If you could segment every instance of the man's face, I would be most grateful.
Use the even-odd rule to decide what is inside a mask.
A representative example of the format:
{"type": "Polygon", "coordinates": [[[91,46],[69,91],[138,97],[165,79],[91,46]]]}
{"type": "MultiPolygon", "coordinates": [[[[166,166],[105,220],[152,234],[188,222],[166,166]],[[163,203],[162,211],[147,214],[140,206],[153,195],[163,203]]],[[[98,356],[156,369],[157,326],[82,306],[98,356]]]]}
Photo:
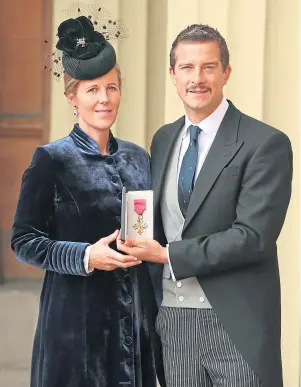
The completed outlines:
{"type": "Polygon", "coordinates": [[[223,96],[223,87],[227,82],[231,72],[231,68],[229,65],[224,71],[221,61],[221,57],[219,45],[216,41],[210,41],[206,42],[182,42],[178,44],[175,52],[176,62],[174,71],[170,67],[170,74],[173,82],[177,89],[178,94],[184,104],[187,113],[190,119],[196,123],[210,115],[221,103],[223,96]]]}

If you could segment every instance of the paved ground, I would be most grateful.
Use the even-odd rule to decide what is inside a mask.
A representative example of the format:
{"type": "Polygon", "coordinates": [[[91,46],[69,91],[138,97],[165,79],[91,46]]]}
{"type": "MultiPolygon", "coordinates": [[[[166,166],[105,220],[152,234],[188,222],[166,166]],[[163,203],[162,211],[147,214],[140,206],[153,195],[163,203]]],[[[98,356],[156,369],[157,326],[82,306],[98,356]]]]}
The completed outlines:
{"type": "Polygon", "coordinates": [[[0,387],[29,387],[29,373],[32,343],[36,321],[41,283],[37,282],[11,282],[4,285],[0,285],[0,387]]]}

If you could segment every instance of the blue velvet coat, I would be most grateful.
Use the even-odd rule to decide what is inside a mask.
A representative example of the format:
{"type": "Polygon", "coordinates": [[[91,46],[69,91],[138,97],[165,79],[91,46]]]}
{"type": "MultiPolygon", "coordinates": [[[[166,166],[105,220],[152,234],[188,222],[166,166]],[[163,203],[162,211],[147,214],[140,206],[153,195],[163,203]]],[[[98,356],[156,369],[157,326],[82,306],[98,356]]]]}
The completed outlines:
{"type": "Polygon", "coordinates": [[[31,164],[24,174],[13,227],[12,247],[18,259],[46,270],[40,303],[40,309],[33,349],[31,387],[113,387],[118,386],[155,387],[155,363],[163,386],[161,375],[162,367],[154,325],[157,308],[152,284],[159,279],[152,278],[148,264],[144,263],[134,268],[111,271],[95,271],[90,275],[86,274],[83,261],[86,247],[120,228],[121,202],[121,190],[124,185],[130,190],[150,189],[150,176],[149,157],[146,151],[134,144],[116,139],[111,135],[109,143],[109,156],[101,155],[96,142],[76,125],[68,137],[35,149],[31,164]]]}

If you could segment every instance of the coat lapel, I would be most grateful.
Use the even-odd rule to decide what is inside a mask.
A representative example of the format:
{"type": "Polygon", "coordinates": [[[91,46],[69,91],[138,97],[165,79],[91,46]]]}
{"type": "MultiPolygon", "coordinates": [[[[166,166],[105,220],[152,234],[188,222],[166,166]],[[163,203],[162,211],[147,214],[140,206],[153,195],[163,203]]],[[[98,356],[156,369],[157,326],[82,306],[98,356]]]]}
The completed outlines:
{"type": "Polygon", "coordinates": [[[167,168],[170,156],[177,138],[185,122],[185,117],[183,116],[175,122],[170,125],[169,127],[165,129],[166,142],[161,144],[161,148],[160,155],[156,154],[156,158],[162,161],[156,165],[158,165],[158,172],[156,173],[156,177],[153,181],[154,198],[154,202],[155,214],[156,214],[159,207],[160,199],[167,168]]]}
{"type": "Polygon", "coordinates": [[[214,183],[223,169],[231,160],[242,146],[243,142],[237,142],[238,129],[240,120],[241,114],[233,105],[230,101],[229,103],[229,107],[219,129],[197,179],[190,201],[188,208],[183,230],[183,232],[194,216],[204,201],[214,183]]]}

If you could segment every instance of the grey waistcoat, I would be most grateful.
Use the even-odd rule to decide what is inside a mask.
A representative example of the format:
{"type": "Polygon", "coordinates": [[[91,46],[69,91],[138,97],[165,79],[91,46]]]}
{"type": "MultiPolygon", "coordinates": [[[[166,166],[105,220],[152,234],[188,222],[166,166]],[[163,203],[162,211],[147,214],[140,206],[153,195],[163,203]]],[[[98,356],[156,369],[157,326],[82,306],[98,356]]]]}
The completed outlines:
{"type": "MultiPolygon", "coordinates": [[[[179,206],[177,191],[177,169],[182,139],[180,135],[177,140],[170,159],[166,174],[161,202],[161,213],[165,235],[168,243],[181,240],[182,231],[184,223],[184,219],[179,206]]],[[[212,308],[202,289],[196,277],[190,278],[176,282],[173,281],[171,275],[169,266],[168,264],[164,266],[163,277],[163,297],[162,306],[171,307],[202,308],[212,308]]]]}

